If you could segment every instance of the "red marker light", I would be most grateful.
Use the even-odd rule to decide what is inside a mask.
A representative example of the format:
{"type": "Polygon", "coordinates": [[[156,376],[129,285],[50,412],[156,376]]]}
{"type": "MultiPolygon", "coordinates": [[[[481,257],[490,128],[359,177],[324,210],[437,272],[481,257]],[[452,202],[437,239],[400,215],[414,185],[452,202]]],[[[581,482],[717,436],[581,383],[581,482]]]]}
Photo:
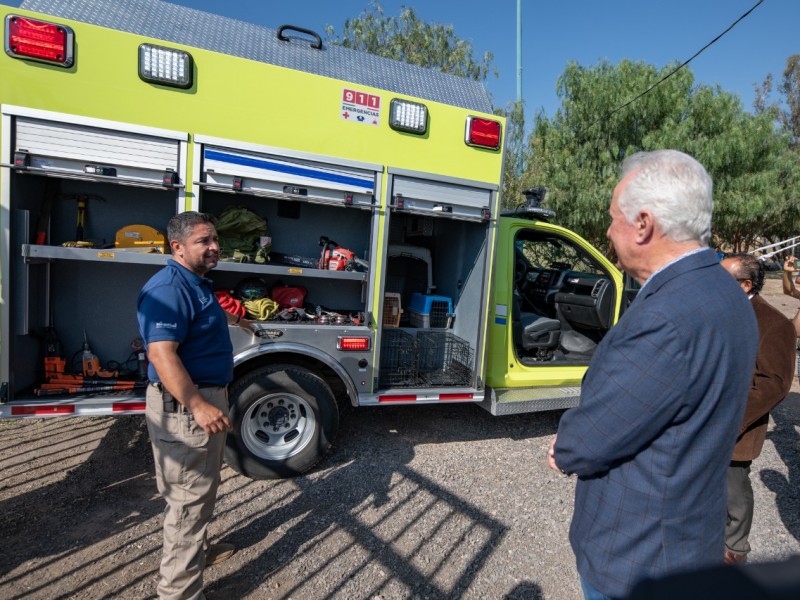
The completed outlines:
{"type": "Polygon", "coordinates": [[[470,400],[474,400],[474,394],[470,393],[451,393],[447,394],[439,394],[439,400],[444,401],[451,401],[470,400]]]}
{"type": "Polygon", "coordinates": [[[11,57],[31,59],[58,65],[64,67],[72,67],[74,56],[74,34],[71,28],[63,25],[30,19],[14,15],[7,15],[6,20],[6,51],[11,57]]]}
{"type": "Polygon", "coordinates": [[[496,150],[500,148],[501,132],[501,123],[496,121],[471,116],[467,117],[465,142],[471,146],[481,147],[496,150]]]}
{"type": "Polygon", "coordinates": [[[367,337],[339,337],[337,343],[337,349],[343,351],[365,351],[369,349],[370,345],[370,339],[367,337]]]}
{"type": "Polygon", "coordinates": [[[407,395],[382,395],[378,397],[379,403],[398,402],[413,402],[417,400],[417,395],[407,395]]]}
{"type": "Polygon", "coordinates": [[[69,414],[75,413],[75,405],[26,405],[12,407],[11,416],[22,416],[26,415],[47,416],[69,414]]]}
{"type": "Polygon", "coordinates": [[[145,412],[146,408],[146,402],[116,402],[112,404],[112,412],[145,412]]]}

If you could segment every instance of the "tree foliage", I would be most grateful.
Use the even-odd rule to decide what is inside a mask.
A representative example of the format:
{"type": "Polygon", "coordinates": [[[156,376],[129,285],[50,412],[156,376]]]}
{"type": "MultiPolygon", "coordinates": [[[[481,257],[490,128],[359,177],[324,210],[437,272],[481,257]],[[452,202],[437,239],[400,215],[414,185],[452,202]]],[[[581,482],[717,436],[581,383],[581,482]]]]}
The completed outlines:
{"type": "Polygon", "coordinates": [[[767,74],[763,84],[756,88],[756,96],[755,107],[757,114],[771,116],[789,139],[790,148],[777,159],[777,178],[783,193],[778,197],[772,198],[773,202],[780,204],[783,210],[775,219],[781,219],[784,224],[783,231],[773,236],[773,241],[798,234],[797,225],[800,221],[800,156],[800,54],[789,55],[780,83],[776,86],[779,100],[770,103],[770,96],[773,89],[773,74],[767,74]]]}
{"type": "Polygon", "coordinates": [[[507,208],[513,207],[521,201],[525,180],[523,176],[525,169],[525,132],[524,103],[520,101],[510,103],[506,109],[497,109],[495,113],[506,118],[505,138],[504,143],[506,154],[503,169],[503,189],[501,195],[503,206],[507,208]]]}
{"type": "MultiPolygon", "coordinates": [[[[552,119],[537,113],[532,133],[525,143],[524,105],[518,101],[494,112],[507,118],[503,199],[506,207],[520,203],[524,189],[543,184],[549,188],[546,204],[558,212],[558,221],[603,248],[606,244],[607,209],[623,158],[637,151],[673,148],[692,154],[705,165],[715,182],[714,238],[731,250],[749,249],[757,239],[780,239],[796,234],[800,210],[800,55],[790,56],[780,82],[776,87],[770,74],[758,89],[754,116],[744,111],[738,98],[715,86],[696,85],[690,69],[668,65],[661,69],[641,62],[624,60],[615,66],[605,61],[587,68],[576,63],[568,64],[556,87],[563,104],[552,119]],[[781,95],[781,102],[769,102],[772,91],[781,95]]],[[[423,22],[412,8],[402,7],[398,17],[387,17],[379,3],[374,1],[359,17],[346,20],[340,37],[331,25],[326,28],[328,42],[483,82],[493,69],[491,52],[476,59],[471,43],[457,37],[451,25],[423,22]]]]}
{"type": "Polygon", "coordinates": [[[493,57],[491,53],[485,53],[482,59],[476,59],[471,42],[458,38],[452,25],[425,22],[418,17],[412,8],[402,6],[398,17],[386,17],[379,2],[374,2],[358,17],[346,20],[341,38],[332,26],[325,27],[329,43],[364,51],[377,55],[480,81],[485,80],[489,73],[497,73],[492,65],[493,57]]]}
{"type": "Polygon", "coordinates": [[[797,170],[786,158],[789,138],[774,127],[774,118],[768,113],[750,115],[744,111],[738,98],[716,87],[696,85],[690,69],[681,69],[624,109],[618,109],[673,71],[674,64],[660,69],[641,62],[622,61],[616,66],[604,61],[592,68],[570,63],[558,81],[558,90],[563,104],[552,119],[539,115],[529,142],[531,173],[538,183],[549,187],[548,206],[557,210],[559,222],[577,231],[599,246],[606,246],[605,233],[608,223],[607,209],[622,160],[636,151],[674,148],[695,156],[708,170],[715,182],[714,235],[734,249],[747,248],[757,237],[780,237],[794,226],[792,204],[784,201],[786,191],[797,170]]]}
{"type": "Polygon", "coordinates": [[[788,57],[781,81],[777,86],[777,91],[782,101],[776,102],[770,102],[770,96],[775,86],[772,73],[767,74],[762,84],[756,87],[756,96],[755,105],[756,111],[760,113],[772,111],[782,126],[792,134],[792,146],[796,148],[800,145],[800,54],[795,54],[788,57]]]}

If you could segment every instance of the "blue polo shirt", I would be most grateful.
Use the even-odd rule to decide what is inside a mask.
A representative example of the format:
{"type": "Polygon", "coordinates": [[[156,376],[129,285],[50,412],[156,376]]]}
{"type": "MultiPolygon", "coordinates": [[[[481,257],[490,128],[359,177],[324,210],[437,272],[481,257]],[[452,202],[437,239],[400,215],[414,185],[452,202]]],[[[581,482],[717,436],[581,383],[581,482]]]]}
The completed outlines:
{"type": "MultiPolygon", "coordinates": [[[[141,335],[146,345],[152,342],[169,341],[178,342],[178,355],[193,382],[199,385],[226,385],[232,380],[233,374],[232,344],[229,335],[226,315],[214,294],[211,281],[192,272],[170,258],[165,268],[156,273],[142,288],[137,300],[137,316],[141,335]]],[[[148,376],[151,381],[161,381],[151,363],[148,368],[148,376]]]]}

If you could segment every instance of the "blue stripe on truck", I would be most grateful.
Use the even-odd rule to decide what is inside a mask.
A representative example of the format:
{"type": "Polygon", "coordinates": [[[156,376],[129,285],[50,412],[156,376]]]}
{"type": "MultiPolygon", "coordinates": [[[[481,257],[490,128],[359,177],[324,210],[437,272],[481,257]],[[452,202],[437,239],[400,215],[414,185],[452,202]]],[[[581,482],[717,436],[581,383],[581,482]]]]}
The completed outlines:
{"type": "Polygon", "coordinates": [[[205,150],[204,155],[206,159],[232,164],[263,169],[271,171],[299,176],[362,188],[372,191],[374,187],[374,181],[370,178],[359,178],[320,170],[261,159],[226,153],[213,150],[205,150]]]}

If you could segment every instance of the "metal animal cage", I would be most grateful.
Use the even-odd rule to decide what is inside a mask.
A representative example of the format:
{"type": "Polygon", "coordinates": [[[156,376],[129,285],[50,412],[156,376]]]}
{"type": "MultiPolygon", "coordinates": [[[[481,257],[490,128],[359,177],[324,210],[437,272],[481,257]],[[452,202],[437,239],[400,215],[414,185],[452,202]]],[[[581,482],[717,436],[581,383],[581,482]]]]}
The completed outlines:
{"type": "Polygon", "coordinates": [[[418,375],[422,385],[437,386],[468,386],[473,380],[473,352],[470,346],[466,341],[447,331],[419,331],[416,338],[417,346],[417,363],[418,375]]]}

